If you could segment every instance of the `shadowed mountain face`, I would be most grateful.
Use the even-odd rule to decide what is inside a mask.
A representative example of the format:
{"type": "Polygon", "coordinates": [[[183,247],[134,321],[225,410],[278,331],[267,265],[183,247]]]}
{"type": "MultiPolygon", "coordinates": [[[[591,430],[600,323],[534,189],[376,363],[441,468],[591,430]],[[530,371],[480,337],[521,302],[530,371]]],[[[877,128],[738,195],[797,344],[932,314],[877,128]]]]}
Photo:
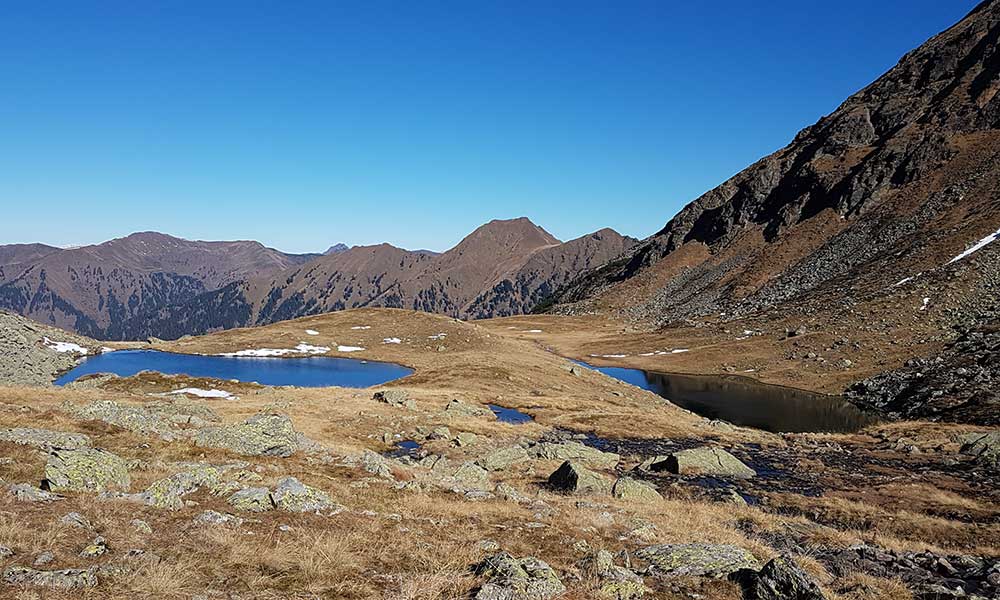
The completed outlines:
{"type": "Polygon", "coordinates": [[[102,337],[116,324],[136,315],[170,304],[187,301],[207,291],[255,274],[275,272],[301,263],[312,257],[285,254],[251,241],[221,242],[188,241],[157,233],[145,232],[91,246],[63,250],[39,245],[0,246],[0,257],[7,257],[0,268],[0,306],[41,322],[72,330],[94,337],[102,337]]]}
{"type": "Polygon", "coordinates": [[[621,254],[636,242],[607,229],[564,244],[525,218],[485,224],[448,252],[408,251],[389,245],[347,248],[340,244],[324,255],[289,255],[252,242],[193,242],[155,233],[139,233],[98,245],[65,250],[39,245],[0,246],[0,306],[42,322],[103,339],[171,338],[218,329],[269,323],[300,316],[364,306],[400,307],[473,318],[526,312],[558,285],[621,254]]]}
{"type": "Polygon", "coordinates": [[[624,253],[636,241],[606,229],[564,244],[526,218],[505,221],[493,221],[477,229],[455,247],[441,254],[404,250],[387,244],[350,248],[265,277],[237,281],[187,302],[177,303],[121,321],[111,332],[113,338],[141,338],[151,335],[168,339],[225,328],[266,324],[302,316],[359,307],[405,308],[466,318],[501,316],[527,312],[559,285],[624,253]]]}
{"type": "Polygon", "coordinates": [[[729,317],[811,303],[818,308],[847,300],[870,297],[902,280],[919,274],[930,283],[945,279],[961,267],[964,289],[973,296],[995,293],[997,249],[989,245],[966,261],[948,265],[949,259],[1000,227],[1000,51],[1000,1],[984,2],[962,21],[903,57],[893,69],[843,103],[837,110],[799,133],[787,147],[766,157],[686,206],[658,233],[643,241],[625,256],[564,286],[557,295],[558,311],[571,313],[583,307],[613,311],[633,320],[660,325],[699,316],[722,313],[729,317]]]}

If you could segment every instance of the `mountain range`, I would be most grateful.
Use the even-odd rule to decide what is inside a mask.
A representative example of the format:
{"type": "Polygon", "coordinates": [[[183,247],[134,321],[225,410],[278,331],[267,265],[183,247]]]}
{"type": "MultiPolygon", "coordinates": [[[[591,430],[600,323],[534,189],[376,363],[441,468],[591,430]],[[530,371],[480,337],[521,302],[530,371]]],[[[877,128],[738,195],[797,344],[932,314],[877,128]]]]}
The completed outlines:
{"type": "Polygon", "coordinates": [[[409,251],[387,244],[351,247],[338,243],[323,254],[286,254],[252,241],[220,242],[189,241],[154,232],[138,233],[93,246],[63,249],[37,244],[0,246],[0,306],[38,321],[101,339],[173,338],[225,328],[263,324],[294,317],[364,306],[411,308],[469,319],[525,313],[563,284],[621,254],[638,242],[607,229],[564,243],[525,218],[491,222],[477,229],[452,249],[440,254],[423,250],[409,251]]]}

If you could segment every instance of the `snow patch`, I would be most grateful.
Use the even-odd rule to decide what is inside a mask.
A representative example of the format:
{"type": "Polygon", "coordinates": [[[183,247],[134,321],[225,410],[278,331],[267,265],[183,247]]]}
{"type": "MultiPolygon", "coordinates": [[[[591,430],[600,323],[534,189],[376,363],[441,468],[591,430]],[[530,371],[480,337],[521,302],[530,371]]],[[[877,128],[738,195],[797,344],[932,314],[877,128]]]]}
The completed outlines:
{"type": "Polygon", "coordinates": [[[114,352],[115,350],[114,348],[106,347],[102,347],[101,350],[102,355],[104,353],[114,352]]]}
{"type": "Polygon", "coordinates": [[[353,352],[362,351],[366,348],[356,346],[338,345],[337,350],[339,352],[353,352]]]}
{"type": "Polygon", "coordinates": [[[590,357],[601,358],[624,358],[628,356],[627,354],[591,354],[590,357]]]}
{"type": "Polygon", "coordinates": [[[983,238],[961,253],[950,260],[947,264],[951,264],[963,259],[976,252],[997,239],[1000,238],[1000,228],[997,231],[983,238]]]}
{"type": "Polygon", "coordinates": [[[529,330],[526,330],[525,333],[542,333],[543,331],[539,329],[533,329],[529,330]]]}
{"type": "Polygon", "coordinates": [[[439,340],[443,339],[448,335],[445,333],[439,333],[434,335],[428,336],[428,339],[433,340],[439,340]]]}
{"type": "Polygon", "coordinates": [[[400,338],[392,337],[389,338],[384,338],[382,342],[384,344],[398,344],[402,343],[400,338]]]}
{"type": "Polygon", "coordinates": [[[924,311],[927,309],[931,299],[930,297],[926,297],[924,298],[923,298],[921,307],[919,309],[920,311],[924,311]]]}
{"type": "Polygon", "coordinates": [[[671,354],[676,354],[689,352],[689,349],[683,348],[679,348],[681,349],[675,349],[671,350],[671,354]]]}
{"type": "Polygon", "coordinates": [[[310,329],[306,329],[305,332],[307,335],[316,336],[314,335],[319,335],[319,332],[315,330],[310,329]]]}
{"type": "Polygon", "coordinates": [[[313,355],[320,354],[324,354],[330,351],[329,347],[309,345],[303,342],[298,344],[295,348],[289,349],[273,349],[269,348],[253,349],[248,349],[235,352],[218,354],[218,356],[237,357],[278,357],[290,354],[309,354],[313,355]]]}
{"type": "Polygon", "coordinates": [[[371,329],[371,326],[354,326],[350,328],[353,330],[366,330],[371,329]]]}
{"type": "Polygon", "coordinates": [[[44,337],[44,344],[51,349],[58,353],[73,352],[85,355],[88,354],[88,350],[85,348],[75,343],[54,341],[47,337],[44,337]]]}
{"type": "Polygon", "coordinates": [[[203,398],[233,398],[232,394],[223,390],[212,389],[208,390],[197,388],[185,388],[169,392],[170,395],[181,394],[191,395],[203,398]]]}

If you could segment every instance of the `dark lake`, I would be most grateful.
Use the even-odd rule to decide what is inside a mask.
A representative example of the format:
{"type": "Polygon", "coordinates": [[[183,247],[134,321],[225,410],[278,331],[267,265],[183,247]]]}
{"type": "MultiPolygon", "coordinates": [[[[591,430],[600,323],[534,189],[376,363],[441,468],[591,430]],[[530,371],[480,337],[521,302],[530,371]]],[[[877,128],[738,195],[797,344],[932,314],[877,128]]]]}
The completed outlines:
{"type": "Polygon", "coordinates": [[[149,350],[123,350],[97,355],[86,359],[79,365],[56,380],[54,385],[64,385],[82,376],[97,373],[111,373],[125,377],[147,370],[168,374],[177,374],[280,386],[321,387],[334,386],[360,388],[381,384],[409,375],[413,370],[396,364],[335,357],[275,358],[208,356],[168,353],[149,350]]]}
{"type": "Polygon", "coordinates": [[[763,384],[746,377],[666,374],[616,367],[595,367],[586,363],[575,361],[583,366],[593,369],[625,382],[653,392],[677,405],[708,418],[719,419],[735,424],[775,432],[852,432],[877,422],[877,418],[838,396],[830,396],[782,386],[763,384]]]}

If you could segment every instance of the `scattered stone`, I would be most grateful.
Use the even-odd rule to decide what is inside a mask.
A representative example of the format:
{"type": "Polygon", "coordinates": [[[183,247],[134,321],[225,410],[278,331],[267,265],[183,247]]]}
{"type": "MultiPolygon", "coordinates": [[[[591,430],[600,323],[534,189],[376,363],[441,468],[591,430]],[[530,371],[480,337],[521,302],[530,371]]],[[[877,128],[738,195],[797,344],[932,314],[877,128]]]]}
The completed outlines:
{"type": "Polygon", "coordinates": [[[481,489],[486,488],[490,485],[489,474],[485,469],[471,462],[465,462],[450,476],[461,485],[468,488],[477,488],[481,489]]]}
{"type": "Polygon", "coordinates": [[[446,440],[451,439],[452,435],[449,428],[445,426],[434,427],[428,436],[428,439],[433,440],[446,440]]]}
{"type": "Polygon", "coordinates": [[[250,512],[265,512],[273,509],[274,505],[268,488],[264,487],[258,487],[256,488],[248,488],[239,491],[231,495],[227,500],[230,505],[239,510],[250,512]]]}
{"type": "Polygon", "coordinates": [[[519,504],[529,504],[532,502],[531,498],[526,496],[509,484],[501,482],[494,489],[494,494],[501,499],[519,504]]]}
{"type": "Polygon", "coordinates": [[[394,479],[390,464],[386,458],[370,450],[365,449],[360,458],[360,465],[362,469],[377,476],[389,479],[394,479]]]}
{"type": "Polygon", "coordinates": [[[26,567],[14,566],[6,568],[3,572],[2,579],[7,585],[17,585],[63,589],[70,589],[96,586],[98,582],[97,576],[91,570],[81,569],[70,569],[55,571],[42,571],[26,567]]]}
{"type": "Polygon", "coordinates": [[[527,450],[520,446],[516,445],[497,449],[478,459],[475,463],[489,471],[500,471],[508,468],[516,464],[524,462],[530,459],[527,450]]]}
{"type": "Polygon", "coordinates": [[[449,416],[468,417],[474,417],[487,418],[492,420],[496,420],[496,415],[487,407],[476,405],[467,404],[457,399],[452,399],[445,408],[445,414],[449,416]]]}
{"type": "Polygon", "coordinates": [[[90,448],[79,449],[55,449],[50,452],[45,469],[45,479],[44,484],[49,490],[57,491],[98,492],[121,490],[127,491],[130,485],[130,478],[125,460],[108,451],[90,448]]]}
{"type": "Polygon", "coordinates": [[[617,498],[628,501],[635,502],[657,502],[663,500],[662,495],[651,484],[627,477],[620,477],[614,484],[612,488],[612,495],[617,498]]]}
{"type": "Polygon", "coordinates": [[[45,502],[59,500],[63,499],[63,497],[53,493],[35,487],[29,484],[14,484],[8,487],[9,492],[17,501],[24,502],[45,502]]]}
{"type": "Polygon", "coordinates": [[[59,523],[65,525],[89,530],[93,530],[93,526],[85,516],[77,512],[71,512],[60,518],[59,523]]]}
{"type": "Polygon", "coordinates": [[[293,477],[285,477],[279,481],[274,491],[271,495],[274,505],[280,509],[292,512],[314,512],[331,508],[333,504],[328,494],[318,489],[306,485],[293,477]]]}
{"type": "Polygon", "coordinates": [[[734,456],[722,448],[705,446],[676,452],[660,463],[655,463],[650,467],[655,471],[666,470],[675,474],[684,475],[703,475],[738,478],[742,479],[756,477],[756,472],[734,456]]]}
{"type": "Polygon", "coordinates": [[[44,450],[49,450],[53,448],[62,448],[69,449],[86,448],[91,446],[91,439],[85,434],[30,428],[12,428],[0,430],[0,442],[8,442],[20,445],[32,446],[44,450]]]}
{"type": "Polygon", "coordinates": [[[960,451],[965,454],[976,457],[976,461],[987,466],[997,467],[1000,463],[1000,431],[992,431],[994,432],[979,434],[970,434],[962,437],[963,444],[960,451]]]}
{"type": "Polygon", "coordinates": [[[407,393],[403,390],[393,389],[377,391],[373,396],[373,400],[385,403],[398,408],[406,408],[412,410],[416,408],[415,402],[411,399],[409,399],[407,393]]]}
{"type": "Polygon", "coordinates": [[[825,596],[816,581],[806,573],[788,555],[770,560],[760,571],[742,571],[734,574],[733,578],[740,583],[743,590],[743,596],[745,600],[825,600],[825,596]]]}
{"type": "Polygon", "coordinates": [[[38,555],[33,562],[33,566],[39,567],[51,563],[56,558],[52,552],[46,551],[38,555]]]}
{"type": "Polygon", "coordinates": [[[600,584],[599,591],[600,596],[612,600],[636,600],[643,597],[647,590],[641,577],[627,568],[615,565],[612,554],[605,550],[600,550],[585,558],[580,564],[581,570],[599,580],[600,584]]]}
{"type": "Polygon", "coordinates": [[[454,439],[455,445],[459,447],[466,447],[475,444],[478,438],[476,434],[469,432],[459,432],[454,439]]]}
{"type": "Polygon", "coordinates": [[[620,462],[620,455],[613,453],[605,452],[585,445],[579,442],[570,441],[558,443],[541,442],[531,447],[532,456],[541,459],[579,462],[586,465],[599,468],[613,468],[620,462]]]}
{"type": "Polygon", "coordinates": [[[80,557],[93,558],[103,555],[107,552],[108,548],[106,541],[103,537],[98,536],[80,552],[80,557]]]}
{"type": "Polygon", "coordinates": [[[213,510],[206,510],[194,518],[193,522],[198,525],[223,526],[232,526],[237,527],[243,525],[244,519],[235,515],[220,513],[213,510]]]}
{"type": "Polygon", "coordinates": [[[546,563],[534,557],[518,559],[505,552],[500,552],[487,558],[476,567],[476,574],[488,578],[487,583],[482,586],[475,596],[476,600],[546,600],[563,593],[566,589],[552,568],[546,563]]]}
{"type": "Polygon", "coordinates": [[[140,533],[147,534],[152,534],[153,531],[151,526],[147,522],[140,519],[133,519],[129,522],[133,529],[140,533]]]}
{"type": "Polygon", "coordinates": [[[657,576],[666,578],[679,577],[698,577],[723,578],[743,569],[757,570],[760,566],[754,556],[741,547],[730,545],[692,544],[679,544],[677,545],[654,545],[639,550],[635,553],[636,557],[649,563],[651,573],[657,576]]]}
{"type": "Polygon", "coordinates": [[[247,456],[262,456],[285,457],[291,456],[298,448],[298,437],[288,416],[272,414],[259,414],[246,420],[241,423],[203,429],[197,432],[194,440],[198,446],[227,449],[247,456]]]}
{"type": "Polygon", "coordinates": [[[4,559],[12,557],[15,554],[13,550],[7,546],[3,545],[0,545],[0,559],[4,559]]]}
{"type": "Polygon", "coordinates": [[[610,485],[602,476],[574,462],[567,460],[548,478],[548,484],[558,490],[575,493],[600,493],[609,491],[610,485]]]}

